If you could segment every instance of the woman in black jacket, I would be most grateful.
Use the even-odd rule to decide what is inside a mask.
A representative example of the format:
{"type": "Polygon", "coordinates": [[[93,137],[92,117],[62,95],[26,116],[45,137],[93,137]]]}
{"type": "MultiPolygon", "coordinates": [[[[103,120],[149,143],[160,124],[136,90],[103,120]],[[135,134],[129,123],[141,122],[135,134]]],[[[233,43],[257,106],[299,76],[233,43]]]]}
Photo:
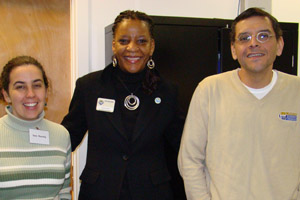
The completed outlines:
{"type": "Polygon", "coordinates": [[[90,200],[94,199],[107,200],[162,200],[173,199],[169,182],[171,178],[167,168],[164,148],[166,140],[178,152],[184,120],[179,111],[177,100],[177,90],[175,86],[165,81],[156,70],[152,56],[155,46],[153,34],[153,22],[149,16],[141,12],[128,10],[120,13],[115,20],[113,28],[113,38],[112,47],[114,55],[112,64],[108,66],[103,70],[91,73],[78,79],[76,83],[76,88],[70,106],[69,111],[62,123],[70,132],[73,151],[79,145],[88,130],[88,141],[87,162],[80,179],[82,180],[79,197],[80,200],[90,200]]]}

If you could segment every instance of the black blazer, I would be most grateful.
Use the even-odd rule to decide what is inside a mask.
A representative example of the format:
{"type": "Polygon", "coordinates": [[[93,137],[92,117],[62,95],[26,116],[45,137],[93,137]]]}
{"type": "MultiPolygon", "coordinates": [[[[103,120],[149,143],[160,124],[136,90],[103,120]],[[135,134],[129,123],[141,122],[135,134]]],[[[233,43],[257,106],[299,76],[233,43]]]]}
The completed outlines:
{"type": "Polygon", "coordinates": [[[128,141],[122,124],[127,122],[125,121],[121,122],[120,105],[124,103],[116,101],[113,113],[100,111],[96,110],[97,98],[104,98],[116,100],[116,92],[113,85],[112,79],[113,67],[110,65],[103,70],[91,73],[78,79],[76,83],[76,88],[70,105],[69,112],[64,118],[62,124],[69,130],[71,137],[72,149],[75,150],[82,140],[87,130],[88,132],[88,141],[87,160],[86,165],[80,177],[82,181],[80,192],[81,199],[91,199],[118,200],[123,181],[125,174],[127,177],[127,182],[133,200],[161,200],[172,199],[169,183],[171,178],[166,165],[164,150],[164,144],[167,140],[178,152],[184,122],[184,118],[180,114],[177,103],[177,90],[175,86],[162,80],[159,84],[157,90],[151,95],[144,98],[140,105],[140,109],[134,132],[132,134],[132,140],[128,141]],[[161,99],[161,103],[155,103],[156,96],[161,99]]]}

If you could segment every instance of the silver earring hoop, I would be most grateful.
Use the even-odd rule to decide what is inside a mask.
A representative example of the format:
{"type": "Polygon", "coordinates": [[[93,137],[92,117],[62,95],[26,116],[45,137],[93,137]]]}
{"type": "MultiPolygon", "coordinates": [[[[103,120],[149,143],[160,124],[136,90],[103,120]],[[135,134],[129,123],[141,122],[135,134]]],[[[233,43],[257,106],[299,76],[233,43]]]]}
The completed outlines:
{"type": "Polygon", "coordinates": [[[147,63],[147,65],[149,69],[153,69],[155,67],[155,63],[153,59],[151,58],[150,58],[147,63]]]}
{"type": "Polygon", "coordinates": [[[112,65],[113,63],[113,67],[116,67],[117,65],[117,60],[115,56],[113,59],[112,65]]]}

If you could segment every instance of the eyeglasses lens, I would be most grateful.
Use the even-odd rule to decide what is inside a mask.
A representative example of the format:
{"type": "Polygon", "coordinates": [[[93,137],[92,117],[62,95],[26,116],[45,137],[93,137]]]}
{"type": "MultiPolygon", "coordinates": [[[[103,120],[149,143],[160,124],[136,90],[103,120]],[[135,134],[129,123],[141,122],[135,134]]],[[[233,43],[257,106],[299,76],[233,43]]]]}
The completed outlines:
{"type": "Polygon", "coordinates": [[[270,36],[269,33],[265,32],[261,32],[257,34],[257,40],[262,43],[263,43],[269,40],[270,36]]]}

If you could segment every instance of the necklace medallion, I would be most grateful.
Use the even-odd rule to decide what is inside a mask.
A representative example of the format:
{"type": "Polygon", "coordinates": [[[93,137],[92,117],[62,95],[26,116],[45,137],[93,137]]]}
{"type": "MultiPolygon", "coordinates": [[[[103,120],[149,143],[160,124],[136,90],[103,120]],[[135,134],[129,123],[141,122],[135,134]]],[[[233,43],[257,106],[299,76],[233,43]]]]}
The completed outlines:
{"type": "Polygon", "coordinates": [[[124,106],[129,110],[136,110],[138,107],[140,103],[139,98],[131,93],[131,94],[127,96],[124,100],[124,106]]]}

